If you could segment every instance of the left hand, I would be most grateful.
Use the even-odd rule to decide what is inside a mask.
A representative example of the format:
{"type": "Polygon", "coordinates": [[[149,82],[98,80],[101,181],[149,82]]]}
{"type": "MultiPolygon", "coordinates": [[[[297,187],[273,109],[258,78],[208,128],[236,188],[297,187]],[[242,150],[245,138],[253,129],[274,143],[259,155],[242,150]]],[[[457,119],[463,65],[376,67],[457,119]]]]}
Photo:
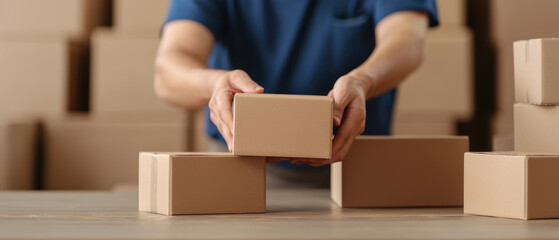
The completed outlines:
{"type": "Polygon", "coordinates": [[[338,130],[332,142],[332,155],[331,159],[319,159],[297,158],[291,158],[290,162],[296,164],[307,164],[313,166],[321,166],[344,160],[343,159],[348,152],[355,138],[363,132],[365,127],[366,111],[365,103],[367,94],[366,91],[368,88],[366,84],[368,80],[366,77],[351,73],[339,78],[336,82],[332,90],[327,95],[332,98],[334,103],[333,116],[334,125],[339,126],[338,130]]]}

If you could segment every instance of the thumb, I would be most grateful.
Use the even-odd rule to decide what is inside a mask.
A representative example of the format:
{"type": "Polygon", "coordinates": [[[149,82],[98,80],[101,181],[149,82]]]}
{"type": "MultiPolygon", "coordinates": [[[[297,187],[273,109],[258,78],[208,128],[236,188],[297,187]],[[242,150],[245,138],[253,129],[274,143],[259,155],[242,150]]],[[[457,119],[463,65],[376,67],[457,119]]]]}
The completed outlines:
{"type": "Polygon", "coordinates": [[[241,70],[234,70],[229,73],[229,83],[232,87],[241,91],[241,92],[248,93],[262,93],[264,89],[251,79],[247,73],[241,70]]]}
{"type": "Polygon", "coordinates": [[[342,91],[338,91],[334,89],[329,92],[328,96],[332,98],[334,103],[333,116],[334,123],[337,127],[341,125],[343,116],[345,109],[349,103],[349,99],[346,93],[342,91]]]}

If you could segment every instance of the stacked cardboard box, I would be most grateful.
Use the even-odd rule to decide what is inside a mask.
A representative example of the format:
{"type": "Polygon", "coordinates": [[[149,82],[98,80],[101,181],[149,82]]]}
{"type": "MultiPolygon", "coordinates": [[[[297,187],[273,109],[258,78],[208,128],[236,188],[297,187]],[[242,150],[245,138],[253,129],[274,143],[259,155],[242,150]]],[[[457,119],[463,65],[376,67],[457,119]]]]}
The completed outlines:
{"type": "Polygon", "coordinates": [[[14,116],[37,117],[53,114],[64,114],[69,111],[86,110],[88,101],[87,96],[88,43],[90,30],[95,26],[106,23],[108,19],[105,9],[110,1],[103,0],[96,1],[82,0],[55,0],[51,1],[33,0],[0,0],[0,71],[3,75],[0,79],[0,122],[4,122],[2,135],[3,141],[1,148],[8,147],[1,152],[0,164],[4,173],[0,188],[32,189],[34,185],[35,157],[34,151],[37,140],[36,127],[32,124],[13,122],[14,116]]]}
{"type": "Polygon", "coordinates": [[[497,91],[497,107],[498,113],[493,123],[493,132],[496,134],[513,134],[513,104],[515,99],[513,59],[513,42],[519,40],[537,38],[547,38],[559,36],[559,29],[550,23],[559,21],[559,15],[555,12],[559,7],[559,1],[553,0],[490,0],[490,9],[492,36],[492,40],[496,48],[497,58],[496,81],[497,91]]]}
{"type": "Polygon", "coordinates": [[[559,39],[533,39],[526,41],[518,41],[514,43],[515,100],[514,109],[514,148],[516,152],[472,153],[465,154],[465,202],[464,213],[523,219],[550,218],[559,218],[559,190],[555,187],[559,182],[559,148],[558,140],[559,128],[556,123],[559,119],[559,104],[556,87],[559,83],[557,76],[556,64],[559,60],[559,39]]]}
{"type": "Polygon", "coordinates": [[[5,117],[0,120],[0,190],[21,190],[32,189],[35,183],[34,170],[36,153],[37,137],[37,121],[27,118],[15,117],[5,117]]]}
{"type": "Polygon", "coordinates": [[[438,0],[441,26],[428,32],[424,63],[399,86],[397,97],[393,128],[393,133],[398,135],[421,134],[456,134],[455,126],[458,120],[471,118],[473,111],[473,95],[472,42],[471,32],[465,25],[465,2],[458,0],[438,0]]]}

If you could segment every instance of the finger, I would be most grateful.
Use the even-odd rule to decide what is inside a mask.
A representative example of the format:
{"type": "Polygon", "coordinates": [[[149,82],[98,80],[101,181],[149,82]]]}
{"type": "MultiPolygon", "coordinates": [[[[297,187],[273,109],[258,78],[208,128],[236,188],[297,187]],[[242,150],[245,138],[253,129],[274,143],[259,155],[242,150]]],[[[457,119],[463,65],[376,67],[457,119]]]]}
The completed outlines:
{"type": "Polygon", "coordinates": [[[337,126],[341,125],[345,109],[350,102],[352,100],[349,98],[350,94],[349,94],[346,86],[342,84],[336,84],[329,95],[333,100],[334,104],[333,113],[334,124],[337,126]]]}
{"type": "MultiPolygon", "coordinates": [[[[232,101],[233,103],[234,94],[233,92],[225,90],[224,90],[217,92],[216,101],[217,110],[216,114],[229,130],[233,129],[233,115],[231,109],[232,101]]],[[[234,134],[233,133],[231,130],[231,134],[234,134]]]]}
{"type": "Polygon", "coordinates": [[[366,115],[362,103],[359,103],[359,100],[355,100],[346,108],[344,118],[345,118],[344,123],[339,127],[337,132],[333,140],[332,147],[333,157],[329,160],[323,163],[331,163],[343,160],[348,151],[356,136],[360,135],[364,130],[365,123],[365,119],[366,115]]]}
{"type": "Polygon", "coordinates": [[[212,110],[210,113],[210,118],[213,123],[214,123],[225,140],[228,147],[228,149],[231,153],[230,141],[231,143],[232,136],[229,134],[227,133],[231,132],[224,128],[224,126],[222,122],[216,115],[214,111],[212,110]]]}
{"type": "Polygon", "coordinates": [[[251,79],[247,73],[241,70],[235,70],[228,73],[230,74],[229,79],[229,84],[234,88],[246,93],[263,93],[264,89],[259,85],[251,79]]]}

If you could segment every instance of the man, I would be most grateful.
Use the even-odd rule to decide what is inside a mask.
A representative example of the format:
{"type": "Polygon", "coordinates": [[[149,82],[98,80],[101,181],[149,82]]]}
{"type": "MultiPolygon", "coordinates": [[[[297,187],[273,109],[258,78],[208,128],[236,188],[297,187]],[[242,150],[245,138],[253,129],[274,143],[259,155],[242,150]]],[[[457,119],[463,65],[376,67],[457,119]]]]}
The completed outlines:
{"type": "Polygon", "coordinates": [[[155,91],[159,97],[177,106],[192,109],[208,106],[208,134],[217,142],[225,143],[231,151],[232,131],[232,121],[231,104],[235,93],[273,93],[327,95],[334,100],[334,125],[338,127],[332,144],[332,159],[269,159],[269,162],[280,162],[267,170],[274,172],[291,182],[311,182],[315,185],[327,186],[328,168],[313,168],[309,166],[323,166],[344,159],[355,137],[363,133],[369,135],[389,135],[396,86],[421,64],[427,28],[439,24],[434,0],[200,0],[175,0],[171,2],[166,22],[162,30],[162,38],[156,62],[155,91]]]}

